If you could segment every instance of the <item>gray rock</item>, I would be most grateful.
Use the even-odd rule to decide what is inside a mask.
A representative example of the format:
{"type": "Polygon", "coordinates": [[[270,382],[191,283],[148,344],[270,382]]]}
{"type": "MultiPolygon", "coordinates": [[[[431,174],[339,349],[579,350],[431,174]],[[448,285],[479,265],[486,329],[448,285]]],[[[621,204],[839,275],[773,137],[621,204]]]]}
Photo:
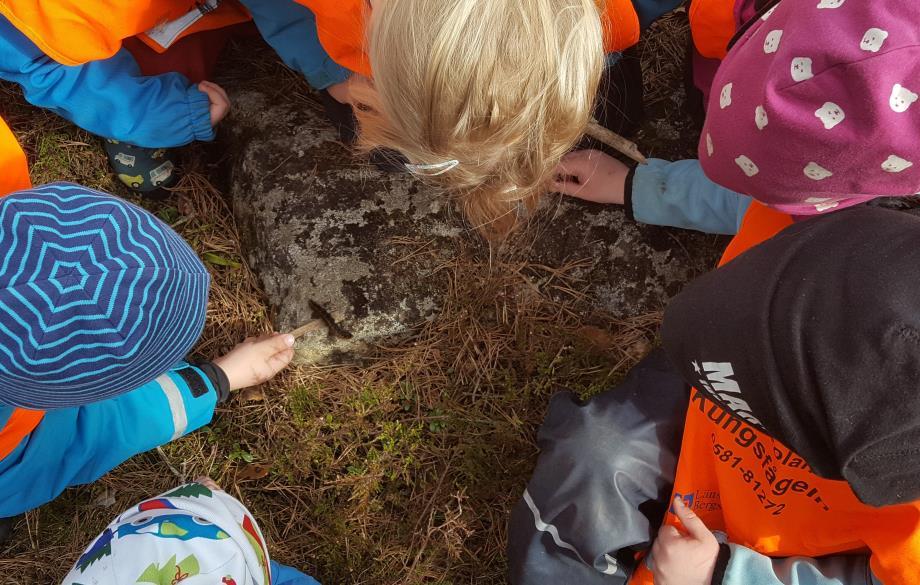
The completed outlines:
{"type": "MultiPolygon", "coordinates": [[[[405,174],[385,174],[355,159],[324,120],[315,103],[249,87],[233,93],[234,115],[221,135],[232,160],[231,196],[249,262],[269,296],[278,329],[287,330],[311,319],[310,298],[328,309],[354,337],[350,339],[331,339],[324,330],[309,334],[298,347],[300,360],[316,363],[359,355],[365,344],[394,341],[438,313],[446,283],[436,268],[460,252],[460,241],[486,255],[486,247],[468,228],[443,194],[424,186],[405,174]]],[[[626,317],[662,308],[669,297],[694,274],[712,265],[715,240],[694,233],[639,226],[625,218],[622,210],[553,200],[555,207],[541,215],[535,226],[537,237],[527,253],[532,260],[556,267],[571,259],[593,259],[579,274],[592,284],[598,307],[626,317]]]]}
{"type": "Polygon", "coordinates": [[[432,273],[445,255],[452,253],[455,239],[464,231],[459,222],[452,220],[444,197],[401,174],[385,174],[355,159],[316,110],[296,101],[281,103],[258,91],[247,90],[232,96],[236,114],[224,139],[234,158],[231,185],[232,204],[250,264],[260,279],[274,311],[276,328],[289,331],[314,317],[308,303],[313,300],[332,314],[353,337],[345,340],[328,336],[325,328],[308,334],[298,346],[299,359],[320,363],[338,355],[358,352],[367,344],[398,336],[437,313],[441,296],[439,279],[432,273]],[[409,255],[413,242],[427,243],[426,254],[409,255]]]}

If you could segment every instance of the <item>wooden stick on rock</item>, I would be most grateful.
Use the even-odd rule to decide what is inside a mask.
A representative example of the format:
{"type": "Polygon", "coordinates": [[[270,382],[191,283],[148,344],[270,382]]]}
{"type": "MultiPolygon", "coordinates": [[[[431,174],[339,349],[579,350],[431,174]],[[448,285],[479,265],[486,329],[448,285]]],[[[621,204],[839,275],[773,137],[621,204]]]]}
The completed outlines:
{"type": "Polygon", "coordinates": [[[313,319],[289,333],[296,339],[302,337],[307,333],[323,329],[326,325],[322,319],[313,319]]]}
{"type": "Polygon", "coordinates": [[[640,153],[636,144],[600,125],[593,117],[586,130],[586,135],[607,145],[635,161],[641,164],[647,164],[647,159],[640,153]]]}

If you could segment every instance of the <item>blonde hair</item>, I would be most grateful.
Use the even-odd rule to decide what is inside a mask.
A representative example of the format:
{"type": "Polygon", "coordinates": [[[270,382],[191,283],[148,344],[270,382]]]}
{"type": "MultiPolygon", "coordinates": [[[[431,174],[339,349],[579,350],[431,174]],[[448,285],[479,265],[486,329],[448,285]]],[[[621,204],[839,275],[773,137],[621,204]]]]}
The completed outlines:
{"type": "Polygon", "coordinates": [[[456,192],[470,222],[488,236],[504,236],[517,224],[522,211],[535,209],[560,159],[581,137],[589,120],[603,66],[604,55],[601,17],[596,0],[377,0],[371,18],[367,40],[377,96],[370,99],[369,108],[358,111],[363,148],[392,148],[405,156],[421,175],[456,192]]]}

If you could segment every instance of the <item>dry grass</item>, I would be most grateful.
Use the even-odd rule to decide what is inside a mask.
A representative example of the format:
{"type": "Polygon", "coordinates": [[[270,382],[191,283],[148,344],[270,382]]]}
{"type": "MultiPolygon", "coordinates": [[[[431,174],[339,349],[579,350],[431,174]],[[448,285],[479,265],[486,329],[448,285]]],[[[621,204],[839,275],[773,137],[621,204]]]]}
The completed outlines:
{"type": "MultiPolygon", "coordinates": [[[[90,540],[120,511],[181,481],[206,473],[250,506],[266,533],[275,559],[304,569],[324,582],[378,585],[394,583],[503,583],[506,568],[504,554],[507,518],[532,469],[536,453],[534,437],[550,395],[564,388],[586,397],[614,384],[653,343],[659,314],[624,322],[591,309],[591,287],[572,276],[576,263],[558,267],[535,265],[527,260],[527,235],[498,258],[485,258],[463,248],[440,268],[447,296],[441,315],[397,346],[374,348],[359,365],[303,368],[288,371],[258,392],[243,392],[219,409],[210,427],[156,451],[136,457],[91,486],[72,489],[52,503],[28,514],[13,544],[0,554],[0,583],[55,584],[90,540]]],[[[209,253],[226,261],[210,265],[213,281],[206,330],[196,351],[213,358],[241,338],[270,328],[264,299],[244,262],[228,205],[209,179],[216,173],[202,146],[188,150],[185,177],[170,201],[146,206],[176,228],[200,254],[209,253]]],[[[0,85],[0,114],[8,120],[29,151],[35,182],[68,179],[128,196],[111,177],[96,139],[55,117],[24,105],[16,89],[0,85]]],[[[409,236],[398,243],[407,256],[430,253],[409,236]]],[[[289,77],[281,77],[279,87],[301,87],[289,77]]]]}
{"type": "MultiPolygon", "coordinates": [[[[657,314],[626,323],[591,311],[589,285],[570,276],[575,264],[559,267],[531,265],[522,251],[490,260],[463,249],[440,268],[448,295],[442,315],[399,346],[375,348],[362,365],[304,368],[289,371],[259,392],[242,394],[220,409],[210,427],[157,451],[136,457],[91,486],[69,490],[59,500],[27,515],[16,540],[0,561],[2,583],[55,583],[87,544],[117,512],[184,479],[207,473],[251,506],[269,537],[275,558],[303,568],[328,583],[503,583],[506,519],[529,474],[536,451],[533,438],[550,394],[565,387],[586,397],[612,384],[653,340],[657,314]],[[265,478],[247,480],[256,463],[271,466],[265,478]]],[[[211,253],[229,261],[230,266],[210,264],[213,280],[206,331],[196,351],[212,357],[244,337],[270,328],[264,300],[244,262],[227,202],[205,177],[213,171],[197,146],[187,154],[185,177],[170,201],[145,205],[176,228],[200,254],[211,253]]],[[[37,182],[66,178],[128,195],[113,183],[95,139],[52,116],[16,104],[10,122],[29,150],[37,182]]],[[[408,256],[431,253],[409,236],[398,243],[408,256]]],[[[513,248],[527,250],[526,240],[513,248]]]]}

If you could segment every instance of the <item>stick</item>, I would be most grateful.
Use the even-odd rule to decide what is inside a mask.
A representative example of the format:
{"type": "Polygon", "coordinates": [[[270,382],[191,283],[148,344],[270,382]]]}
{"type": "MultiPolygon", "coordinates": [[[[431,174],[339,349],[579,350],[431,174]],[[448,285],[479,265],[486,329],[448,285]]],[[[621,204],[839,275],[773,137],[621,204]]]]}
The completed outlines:
{"type": "Polygon", "coordinates": [[[637,162],[641,164],[647,164],[647,159],[640,153],[636,144],[600,125],[596,120],[592,119],[586,130],[587,135],[607,145],[637,162]]]}
{"type": "Polygon", "coordinates": [[[307,333],[323,329],[327,324],[321,319],[312,319],[312,320],[292,331],[290,333],[296,339],[302,337],[307,333]]]}
{"type": "Polygon", "coordinates": [[[344,339],[350,339],[354,336],[339,325],[336,318],[323,307],[311,298],[309,304],[313,317],[321,319],[329,329],[330,334],[335,338],[344,339]]]}

